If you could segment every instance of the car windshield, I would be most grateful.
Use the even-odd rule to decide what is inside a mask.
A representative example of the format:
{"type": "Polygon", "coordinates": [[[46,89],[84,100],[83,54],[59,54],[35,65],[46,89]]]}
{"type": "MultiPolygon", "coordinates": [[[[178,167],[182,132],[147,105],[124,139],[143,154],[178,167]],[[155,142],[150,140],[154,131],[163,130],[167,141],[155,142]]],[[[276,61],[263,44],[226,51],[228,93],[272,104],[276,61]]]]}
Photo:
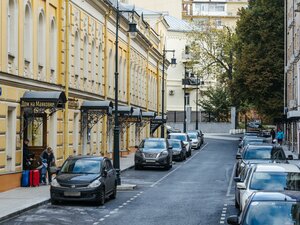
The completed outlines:
{"type": "Polygon", "coordinates": [[[271,150],[273,149],[269,148],[255,148],[253,149],[247,149],[244,154],[244,156],[243,158],[248,160],[259,159],[271,159],[271,150]]]}
{"type": "Polygon", "coordinates": [[[251,203],[245,216],[245,219],[242,225],[294,225],[299,224],[300,203],[284,201],[272,201],[256,202],[256,201],[251,203]]]}
{"type": "Polygon", "coordinates": [[[161,149],[166,148],[166,145],[165,141],[158,141],[150,140],[146,140],[142,145],[141,147],[145,149],[161,149]]]}
{"type": "Polygon", "coordinates": [[[197,134],[195,133],[188,133],[189,137],[192,139],[197,139],[197,134]]]}
{"type": "Polygon", "coordinates": [[[177,139],[182,141],[186,141],[187,139],[186,135],[170,135],[170,137],[169,135],[170,139],[177,139]]]}
{"type": "Polygon", "coordinates": [[[255,172],[253,175],[250,185],[250,189],[255,190],[269,190],[276,191],[289,190],[300,191],[300,173],[294,173],[272,172],[255,172]]]}
{"type": "Polygon", "coordinates": [[[181,148],[181,145],[179,141],[169,141],[169,144],[174,148],[181,148]]]}
{"type": "Polygon", "coordinates": [[[61,173],[81,174],[96,174],[100,173],[101,163],[99,160],[87,159],[68,159],[64,164],[61,170],[61,173]]]}

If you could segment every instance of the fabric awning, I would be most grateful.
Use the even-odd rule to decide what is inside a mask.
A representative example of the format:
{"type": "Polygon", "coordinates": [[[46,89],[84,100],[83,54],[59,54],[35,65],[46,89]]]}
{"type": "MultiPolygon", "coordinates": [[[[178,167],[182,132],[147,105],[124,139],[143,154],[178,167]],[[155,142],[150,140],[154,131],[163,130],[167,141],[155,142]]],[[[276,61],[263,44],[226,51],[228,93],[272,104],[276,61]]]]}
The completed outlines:
{"type": "Polygon", "coordinates": [[[66,96],[64,92],[54,91],[26,91],[21,99],[21,107],[26,108],[42,108],[47,109],[51,108],[62,109],[65,107],[65,103],[67,102],[66,96]]]}

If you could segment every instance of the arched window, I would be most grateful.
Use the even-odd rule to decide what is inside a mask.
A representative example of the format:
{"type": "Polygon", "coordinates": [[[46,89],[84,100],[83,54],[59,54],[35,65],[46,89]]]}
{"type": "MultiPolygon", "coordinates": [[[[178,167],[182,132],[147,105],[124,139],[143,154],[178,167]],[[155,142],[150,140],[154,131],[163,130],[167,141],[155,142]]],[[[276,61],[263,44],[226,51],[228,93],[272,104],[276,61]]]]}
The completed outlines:
{"type": "Polygon", "coordinates": [[[98,76],[99,94],[102,94],[102,81],[103,83],[102,79],[103,71],[102,56],[102,46],[100,43],[98,50],[98,76]]]}
{"type": "Polygon", "coordinates": [[[33,42],[32,35],[32,13],[30,3],[28,2],[25,6],[25,10],[24,29],[24,44],[23,42],[24,50],[24,76],[33,78],[32,67],[32,63],[33,65],[32,58],[33,60],[32,47],[33,42]]]}
{"type": "Polygon", "coordinates": [[[43,10],[41,10],[38,17],[38,34],[37,38],[38,50],[37,48],[38,54],[38,79],[45,80],[46,80],[45,72],[45,68],[46,50],[46,46],[45,41],[46,37],[45,33],[46,31],[45,26],[45,18],[43,10]]]}
{"type": "Polygon", "coordinates": [[[57,28],[55,19],[54,17],[51,21],[50,34],[50,52],[49,50],[50,58],[50,82],[56,82],[56,78],[57,62],[57,28]]]}
{"type": "Polygon", "coordinates": [[[80,47],[79,32],[77,31],[76,30],[75,35],[74,45],[75,49],[74,55],[75,61],[74,59],[75,67],[75,81],[74,81],[76,89],[77,88],[79,88],[80,74],[80,47]]]}
{"type": "Polygon", "coordinates": [[[8,8],[7,29],[7,36],[8,56],[8,72],[15,73],[16,71],[15,69],[17,64],[18,54],[18,8],[17,1],[15,0],[9,0],[8,8]]]}

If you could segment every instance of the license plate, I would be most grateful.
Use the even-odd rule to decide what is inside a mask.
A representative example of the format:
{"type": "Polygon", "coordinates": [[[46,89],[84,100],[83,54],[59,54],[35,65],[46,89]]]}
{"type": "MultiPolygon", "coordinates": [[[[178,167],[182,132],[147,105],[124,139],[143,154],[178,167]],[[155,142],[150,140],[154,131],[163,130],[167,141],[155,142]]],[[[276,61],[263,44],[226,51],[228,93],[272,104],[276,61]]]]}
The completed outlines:
{"type": "Polygon", "coordinates": [[[146,160],[146,162],[153,163],[157,161],[154,160],[146,160]]]}
{"type": "Polygon", "coordinates": [[[64,192],[64,196],[71,197],[77,197],[81,196],[81,193],[79,192],[64,192]]]}

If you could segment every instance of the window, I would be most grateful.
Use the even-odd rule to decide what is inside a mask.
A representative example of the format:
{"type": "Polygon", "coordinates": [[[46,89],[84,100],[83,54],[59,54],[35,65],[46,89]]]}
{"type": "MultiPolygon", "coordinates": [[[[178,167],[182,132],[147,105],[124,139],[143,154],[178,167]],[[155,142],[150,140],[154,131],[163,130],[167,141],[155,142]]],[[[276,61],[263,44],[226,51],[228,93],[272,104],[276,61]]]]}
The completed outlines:
{"type": "Polygon", "coordinates": [[[46,127],[46,123],[43,122],[47,120],[46,116],[41,116],[35,115],[37,116],[32,119],[34,120],[29,119],[29,120],[25,122],[29,123],[27,125],[26,133],[25,137],[29,139],[29,146],[37,146],[41,147],[44,146],[44,142],[46,143],[44,139],[44,131],[46,127]]]}
{"type": "Polygon", "coordinates": [[[99,90],[99,94],[103,93],[102,92],[102,73],[103,69],[102,58],[102,45],[100,44],[98,48],[98,74],[99,90]]]}
{"type": "Polygon", "coordinates": [[[74,154],[76,155],[78,154],[78,150],[79,134],[79,113],[74,113],[73,122],[73,146],[74,154]]]}
{"type": "Polygon", "coordinates": [[[96,63],[95,56],[96,58],[95,51],[95,43],[96,42],[92,41],[91,52],[91,65],[92,63],[91,67],[92,65],[91,72],[91,80],[93,84],[95,81],[95,73],[96,63]]]}
{"type": "MultiPolygon", "coordinates": [[[[124,59],[123,72],[124,70],[123,75],[124,76],[123,83],[124,81],[123,85],[124,89],[123,90],[124,92],[122,93],[126,94],[127,92],[127,64],[126,59],[124,59]]],[[[126,99],[126,97],[124,94],[124,98],[126,99]]]]}
{"type": "Polygon", "coordinates": [[[38,23],[38,35],[37,39],[38,49],[38,79],[45,80],[46,80],[45,73],[45,53],[46,55],[45,46],[46,48],[45,39],[46,38],[45,31],[46,31],[45,26],[45,18],[43,10],[41,10],[40,14],[39,12],[38,23]]]}
{"type": "Polygon", "coordinates": [[[23,42],[24,50],[24,76],[27,77],[31,77],[32,79],[32,43],[33,40],[32,35],[32,15],[30,3],[28,2],[25,6],[25,10],[24,29],[24,44],[23,42]]]}
{"type": "Polygon", "coordinates": [[[75,63],[75,84],[76,88],[79,88],[80,74],[80,46],[79,33],[77,30],[75,33],[75,41],[74,45],[75,49],[74,55],[75,61],[74,59],[75,63]]]}
{"type": "Polygon", "coordinates": [[[16,108],[14,107],[8,107],[7,116],[7,120],[6,139],[6,156],[7,162],[6,167],[6,171],[15,171],[15,167],[16,141],[16,108]]]}
{"type": "Polygon", "coordinates": [[[190,104],[190,93],[185,93],[185,97],[186,105],[189,106],[190,104]]]}
{"type": "Polygon", "coordinates": [[[7,36],[8,56],[8,63],[9,63],[8,67],[8,71],[11,72],[15,72],[14,68],[16,63],[17,58],[18,46],[18,6],[16,0],[9,0],[8,8],[8,12],[7,17],[8,15],[7,22],[7,36]]]}
{"type": "Polygon", "coordinates": [[[55,18],[54,17],[51,21],[50,36],[50,52],[49,50],[50,56],[50,82],[54,82],[55,84],[56,78],[56,74],[57,56],[57,30],[55,18]]]}
{"type": "Polygon", "coordinates": [[[84,61],[84,78],[87,79],[88,77],[88,39],[86,35],[84,37],[84,47],[83,45],[84,59],[83,57],[84,61]]]}

